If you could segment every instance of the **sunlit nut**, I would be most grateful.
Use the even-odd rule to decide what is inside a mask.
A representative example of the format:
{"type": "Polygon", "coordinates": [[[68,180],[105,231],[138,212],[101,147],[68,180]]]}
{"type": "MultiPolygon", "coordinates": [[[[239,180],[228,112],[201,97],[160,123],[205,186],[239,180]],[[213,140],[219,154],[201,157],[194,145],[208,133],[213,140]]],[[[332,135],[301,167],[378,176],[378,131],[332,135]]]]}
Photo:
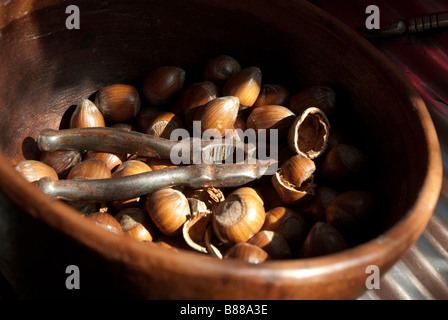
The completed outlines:
{"type": "Polygon", "coordinates": [[[253,109],[247,119],[247,128],[253,129],[257,131],[261,129],[270,130],[277,130],[278,138],[280,141],[288,136],[289,129],[296,119],[296,115],[292,111],[285,107],[278,105],[265,105],[253,109]]]}
{"type": "Polygon", "coordinates": [[[148,195],[145,202],[145,207],[152,220],[161,232],[166,235],[169,236],[177,235],[181,233],[183,224],[186,222],[191,213],[190,212],[189,204],[187,199],[183,193],[177,190],[170,188],[166,188],[154,192],[148,195]]]}
{"type": "Polygon", "coordinates": [[[137,89],[131,85],[123,84],[114,84],[103,88],[98,92],[95,98],[95,104],[103,115],[105,120],[113,123],[130,121],[135,118],[139,111],[141,106],[141,100],[137,89]]]}
{"type": "Polygon", "coordinates": [[[15,165],[15,169],[29,182],[34,182],[39,180],[45,177],[49,177],[55,180],[58,180],[58,176],[56,172],[53,168],[46,164],[40,161],[34,160],[23,160],[15,165]]]}
{"type": "Polygon", "coordinates": [[[79,103],[71,116],[70,121],[70,128],[98,127],[105,127],[105,120],[103,115],[97,106],[91,101],[85,98],[80,104],[79,103]]]}
{"type": "Polygon", "coordinates": [[[115,217],[120,224],[124,235],[129,237],[138,241],[153,241],[156,237],[156,228],[149,219],[148,215],[143,209],[139,208],[127,208],[120,211],[115,217]]]}
{"type": "Polygon", "coordinates": [[[243,243],[238,243],[234,245],[229,249],[225,255],[225,259],[236,259],[241,260],[248,263],[257,264],[261,263],[268,259],[269,255],[261,248],[255,245],[247,243],[241,242],[243,243]]]}
{"type": "Polygon", "coordinates": [[[255,245],[261,248],[273,259],[286,259],[292,257],[292,252],[287,240],[283,236],[277,232],[269,230],[261,230],[248,240],[247,243],[255,245]]]}
{"type": "Polygon", "coordinates": [[[170,139],[172,131],[176,129],[183,128],[184,126],[183,120],[177,115],[171,112],[163,112],[154,117],[151,122],[147,125],[146,133],[151,135],[167,139],[170,139]]]}
{"type": "Polygon", "coordinates": [[[107,163],[103,160],[97,159],[91,158],[93,159],[87,159],[81,162],[72,168],[69,173],[66,179],[106,179],[111,178],[111,172],[107,163]]]}
{"type": "Polygon", "coordinates": [[[307,196],[314,194],[315,185],[314,184],[314,177],[313,175],[316,169],[314,161],[306,157],[298,155],[295,155],[286,161],[277,171],[272,177],[271,180],[273,186],[283,203],[287,205],[294,205],[307,196]]]}
{"type": "Polygon", "coordinates": [[[122,229],[120,224],[111,214],[104,212],[95,212],[85,216],[87,219],[92,221],[97,225],[104,229],[117,234],[122,234],[122,229]]]}
{"type": "Polygon", "coordinates": [[[238,98],[241,105],[240,109],[247,107],[252,107],[256,100],[260,92],[261,88],[262,73],[260,69],[256,67],[248,67],[243,69],[229,78],[224,85],[221,93],[225,96],[234,96],[238,98]]]}
{"type": "Polygon", "coordinates": [[[294,248],[302,244],[303,241],[307,234],[307,224],[303,216],[295,211],[287,207],[276,207],[266,212],[266,218],[262,230],[274,231],[279,234],[283,236],[289,243],[290,247],[294,248]]]}
{"type": "Polygon", "coordinates": [[[220,203],[213,215],[212,220],[213,230],[220,241],[225,244],[241,242],[245,242],[260,230],[265,220],[265,211],[262,202],[252,194],[243,192],[244,193],[235,193],[228,196],[224,201],[220,203]]]}

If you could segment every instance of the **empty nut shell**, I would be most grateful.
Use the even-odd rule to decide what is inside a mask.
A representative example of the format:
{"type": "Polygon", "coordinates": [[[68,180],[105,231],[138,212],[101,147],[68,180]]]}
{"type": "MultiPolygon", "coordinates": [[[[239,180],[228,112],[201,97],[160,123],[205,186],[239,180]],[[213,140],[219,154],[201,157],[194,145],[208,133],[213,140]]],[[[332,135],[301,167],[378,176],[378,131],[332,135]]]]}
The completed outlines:
{"type": "Polygon", "coordinates": [[[80,104],[78,104],[70,118],[70,125],[69,123],[70,128],[98,127],[105,127],[105,120],[103,115],[97,106],[91,101],[85,98],[80,104]]]}
{"type": "Polygon", "coordinates": [[[295,114],[300,114],[310,107],[314,107],[318,108],[324,112],[329,118],[335,113],[336,97],[334,90],[327,86],[312,86],[299,91],[291,97],[290,102],[290,108],[295,114]]]}
{"type": "Polygon", "coordinates": [[[327,145],[330,129],[330,125],[327,117],[320,109],[312,107],[306,109],[294,122],[290,128],[288,135],[288,143],[291,149],[298,154],[312,159],[316,158],[325,152],[327,145]]]}
{"type": "Polygon", "coordinates": [[[235,193],[230,195],[222,202],[219,205],[212,217],[212,223],[215,234],[222,243],[226,244],[242,242],[245,242],[260,230],[265,220],[265,211],[262,202],[260,202],[258,198],[249,193],[244,192],[242,193],[235,193]]]}
{"type": "Polygon", "coordinates": [[[148,195],[145,202],[145,207],[152,220],[161,232],[167,236],[171,236],[180,234],[184,223],[185,223],[190,215],[190,209],[188,201],[184,194],[177,190],[170,188],[166,188],[154,192],[148,195]]]}
{"type": "Polygon", "coordinates": [[[249,263],[258,264],[263,262],[269,258],[269,255],[264,250],[257,246],[249,243],[242,242],[234,245],[226,252],[225,257],[227,259],[236,259],[244,261],[249,263]]]}
{"type": "Polygon", "coordinates": [[[114,84],[102,88],[97,94],[95,98],[95,103],[103,115],[106,121],[115,123],[118,122],[124,122],[129,121],[135,118],[139,111],[141,106],[141,102],[139,94],[136,88],[130,85],[124,84],[114,84]]]}
{"type": "Polygon", "coordinates": [[[204,74],[203,76],[204,80],[213,82],[218,86],[222,86],[231,76],[241,71],[241,67],[238,61],[232,57],[227,55],[222,55],[211,59],[208,61],[204,69],[204,74]]]}
{"type": "Polygon", "coordinates": [[[29,182],[34,182],[39,180],[45,177],[49,177],[55,180],[58,180],[58,174],[53,168],[46,164],[40,161],[34,160],[23,160],[15,165],[15,169],[29,182]]]}
{"type": "Polygon", "coordinates": [[[242,108],[247,107],[252,107],[259,95],[261,88],[262,73],[260,69],[256,67],[249,67],[240,71],[229,78],[226,82],[221,93],[225,96],[234,96],[238,98],[242,108]]]}
{"type": "Polygon", "coordinates": [[[143,94],[151,105],[158,106],[165,105],[171,102],[180,91],[182,89],[186,76],[185,71],[181,68],[174,66],[163,66],[155,69],[146,76],[143,83],[143,94]]]}
{"type": "Polygon", "coordinates": [[[208,253],[207,248],[205,244],[205,235],[210,222],[211,222],[211,213],[202,211],[193,216],[185,222],[182,229],[182,233],[185,240],[188,245],[195,250],[199,252],[208,253]]]}
{"type": "Polygon", "coordinates": [[[272,184],[274,188],[283,202],[288,205],[292,205],[296,204],[306,196],[314,194],[314,178],[313,174],[316,168],[313,160],[303,156],[295,155],[288,159],[277,171],[271,178],[272,184]]]}

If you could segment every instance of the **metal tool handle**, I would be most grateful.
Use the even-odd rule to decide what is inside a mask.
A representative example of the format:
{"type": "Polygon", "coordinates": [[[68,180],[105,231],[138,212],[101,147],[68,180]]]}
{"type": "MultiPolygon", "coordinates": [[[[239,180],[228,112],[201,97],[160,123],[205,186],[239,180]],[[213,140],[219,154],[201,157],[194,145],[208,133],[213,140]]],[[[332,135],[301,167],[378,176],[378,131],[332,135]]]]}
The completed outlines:
{"type": "Polygon", "coordinates": [[[400,35],[407,34],[438,30],[448,26],[448,12],[439,12],[432,14],[417,16],[410,17],[391,24],[386,26],[383,26],[379,29],[372,29],[358,28],[358,31],[365,37],[374,39],[379,38],[383,38],[400,35]]]}
{"type": "Polygon", "coordinates": [[[173,141],[133,131],[125,131],[117,128],[105,127],[94,127],[92,128],[79,128],[59,130],[45,129],[40,132],[38,136],[38,145],[41,151],[70,150],[93,150],[101,152],[107,152],[125,154],[134,154],[146,157],[157,157],[166,158],[170,156],[171,148],[177,143],[173,141]]]}
{"type": "Polygon", "coordinates": [[[129,176],[106,179],[84,180],[86,179],[62,180],[56,180],[49,178],[42,178],[36,184],[43,192],[57,199],[72,201],[88,201],[107,202],[111,201],[132,199],[155,191],[165,187],[180,186],[189,186],[195,188],[200,188],[208,186],[221,187],[237,187],[260,178],[268,169],[268,165],[256,163],[257,164],[229,164],[197,165],[183,166],[152,171],[129,176]]]}

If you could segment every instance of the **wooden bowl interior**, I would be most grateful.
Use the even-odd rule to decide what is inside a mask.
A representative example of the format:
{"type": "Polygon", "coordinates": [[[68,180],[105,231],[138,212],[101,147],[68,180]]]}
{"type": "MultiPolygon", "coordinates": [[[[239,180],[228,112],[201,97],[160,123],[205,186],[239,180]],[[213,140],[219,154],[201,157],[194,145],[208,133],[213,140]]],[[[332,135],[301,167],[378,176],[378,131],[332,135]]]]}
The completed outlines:
{"type": "Polygon", "coordinates": [[[66,112],[82,99],[90,96],[103,86],[114,83],[131,83],[141,89],[142,78],[149,71],[160,65],[179,65],[187,71],[187,83],[197,82],[201,76],[204,64],[209,58],[222,54],[228,54],[240,61],[243,66],[259,66],[263,72],[263,83],[284,83],[293,91],[313,84],[331,84],[339,94],[339,106],[350,121],[346,132],[357,132],[357,137],[374,161],[375,178],[370,183],[380,199],[378,214],[383,230],[388,228],[407,215],[417,196],[427,173],[428,148],[418,114],[412,111],[413,91],[402,85],[400,77],[389,79],[387,65],[372,64],[366,57],[371,57],[370,47],[358,43],[359,39],[340,32],[313,10],[303,9],[300,4],[292,4],[288,1],[271,2],[267,1],[215,2],[211,6],[205,1],[134,1],[131,6],[127,0],[104,1],[80,1],[81,25],[80,30],[68,30],[65,26],[67,2],[38,10],[1,28],[0,47],[0,63],[3,67],[0,84],[0,106],[3,115],[0,119],[0,149],[13,165],[23,159],[34,159],[40,156],[35,142],[39,131],[45,128],[58,128],[64,125],[66,112]]]}

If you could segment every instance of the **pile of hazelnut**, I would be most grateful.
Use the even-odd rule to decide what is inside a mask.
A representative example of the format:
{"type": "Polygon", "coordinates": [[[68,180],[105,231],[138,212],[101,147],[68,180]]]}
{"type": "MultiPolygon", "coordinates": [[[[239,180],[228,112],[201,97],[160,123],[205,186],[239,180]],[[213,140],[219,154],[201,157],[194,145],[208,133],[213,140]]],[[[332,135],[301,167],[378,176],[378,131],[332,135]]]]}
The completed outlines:
{"type": "MultiPolygon", "coordinates": [[[[222,259],[239,259],[251,263],[259,263],[271,259],[290,259],[314,257],[333,253],[346,249],[356,242],[356,238],[368,228],[372,218],[374,200],[372,192],[359,188],[357,182],[363,179],[369,165],[365,152],[351,143],[329,126],[338,109],[335,92],[330,86],[323,85],[300,88],[292,94],[283,84],[262,83],[262,73],[259,67],[241,67],[240,63],[230,56],[222,55],[209,60],[204,67],[202,79],[191,79],[187,85],[185,69],[175,66],[163,66],[155,69],[146,76],[140,89],[128,84],[114,84],[103,88],[97,92],[93,101],[86,99],[80,102],[70,116],[70,128],[101,127],[109,126],[129,131],[133,130],[168,139],[175,128],[191,129],[192,121],[201,121],[201,130],[213,128],[224,134],[225,130],[246,129],[278,129],[279,145],[278,172],[242,186],[229,188],[204,187],[199,189],[187,187],[167,187],[138,198],[113,201],[109,203],[98,202],[66,201],[86,218],[114,233],[140,241],[177,250],[191,250],[222,259]]],[[[177,167],[168,159],[102,152],[90,149],[82,151],[64,150],[42,152],[39,160],[24,160],[14,166],[29,182],[34,183],[45,176],[55,179],[106,179],[177,167]]]]}

